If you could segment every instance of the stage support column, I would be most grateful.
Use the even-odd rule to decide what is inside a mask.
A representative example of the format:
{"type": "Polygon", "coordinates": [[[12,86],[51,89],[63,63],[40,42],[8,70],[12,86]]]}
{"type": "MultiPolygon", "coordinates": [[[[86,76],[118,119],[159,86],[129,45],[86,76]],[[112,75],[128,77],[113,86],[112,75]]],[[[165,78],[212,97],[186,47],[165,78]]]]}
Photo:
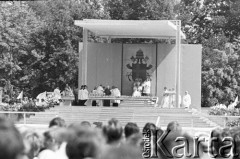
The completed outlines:
{"type": "Polygon", "coordinates": [[[82,81],[81,85],[87,85],[87,53],[88,37],[88,30],[84,28],[83,29],[83,47],[82,56],[80,57],[83,57],[79,60],[81,60],[82,67],[81,74],[80,73],[82,81]]]}
{"type": "Polygon", "coordinates": [[[180,20],[176,20],[176,24],[177,28],[176,33],[176,47],[177,59],[177,63],[176,78],[176,107],[180,108],[180,97],[179,99],[180,93],[180,86],[181,82],[180,84],[181,78],[180,80],[181,71],[181,67],[180,69],[181,63],[181,33],[180,35],[181,31],[181,22],[180,20]]]}

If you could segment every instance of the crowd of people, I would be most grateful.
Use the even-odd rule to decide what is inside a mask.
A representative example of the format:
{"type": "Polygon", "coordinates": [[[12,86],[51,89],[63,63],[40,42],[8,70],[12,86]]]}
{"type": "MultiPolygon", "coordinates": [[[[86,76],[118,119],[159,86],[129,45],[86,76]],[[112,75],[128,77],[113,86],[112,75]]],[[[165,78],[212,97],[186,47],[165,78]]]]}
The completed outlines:
{"type": "MultiPolygon", "coordinates": [[[[55,105],[59,105],[63,101],[62,97],[72,97],[74,100],[72,105],[77,106],[84,106],[88,105],[97,106],[117,106],[120,104],[120,100],[89,100],[89,96],[103,96],[120,97],[121,93],[119,89],[115,86],[109,87],[111,86],[104,86],[100,85],[95,87],[92,91],[88,91],[87,85],[83,85],[78,89],[72,89],[67,83],[64,90],[60,91],[59,87],[55,88],[53,92],[43,92],[38,95],[36,99],[24,97],[22,92],[20,93],[16,100],[12,101],[4,99],[2,105],[5,107],[12,107],[17,108],[24,105],[26,106],[39,107],[48,108],[55,105]],[[6,106],[3,104],[6,103],[6,106]]],[[[132,96],[135,97],[146,96],[150,96],[151,81],[148,77],[143,83],[142,80],[137,78],[133,84],[133,92],[132,96]]],[[[176,92],[174,88],[168,90],[165,86],[161,103],[159,103],[159,107],[166,108],[172,108],[176,107],[177,109],[176,102],[176,92]]],[[[189,108],[191,104],[191,97],[187,90],[182,99],[180,94],[179,96],[180,104],[178,107],[182,107],[189,108]]]]}
{"type": "Polygon", "coordinates": [[[180,108],[181,106],[185,108],[189,108],[191,104],[191,97],[189,93],[187,92],[189,91],[185,91],[185,93],[182,100],[181,95],[179,95],[179,105],[176,107],[176,92],[174,88],[170,89],[167,89],[167,87],[164,87],[164,91],[162,100],[160,106],[160,107],[164,108],[180,108]]]}
{"type": "MultiPolygon", "coordinates": [[[[165,159],[170,158],[179,158],[179,155],[183,154],[183,158],[206,158],[206,156],[218,158],[227,157],[223,155],[232,154],[239,152],[239,134],[240,130],[239,127],[230,129],[228,128],[223,129],[219,128],[215,129],[209,134],[199,132],[195,134],[192,134],[182,129],[181,125],[175,121],[169,123],[166,130],[156,127],[156,125],[152,123],[146,123],[143,129],[141,130],[136,123],[129,122],[123,127],[120,122],[114,118],[108,121],[107,125],[97,122],[92,124],[88,121],[84,121],[80,123],[74,123],[67,125],[63,118],[57,117],[50,121],[48,129],[42,132],[31,130],[33,129],[17,129],[14,124],[4,118],[0,118],[0,158],[5,159],[130,159],[153,158],[165,159]],[[226,136],[234,140],[224,141],[223,140],[226,136]],[[180,137],[185,139],[183,140],[176,139],[180,137]],[[230,146],[230,142],[235,143],[230,146]],[[224,151],[220,150],[225,147],[224,151]],[[209,140],[213,138],[217,140],[209,140]]],[[[236,155],[233,159],[237,159],[236,155]]]]}

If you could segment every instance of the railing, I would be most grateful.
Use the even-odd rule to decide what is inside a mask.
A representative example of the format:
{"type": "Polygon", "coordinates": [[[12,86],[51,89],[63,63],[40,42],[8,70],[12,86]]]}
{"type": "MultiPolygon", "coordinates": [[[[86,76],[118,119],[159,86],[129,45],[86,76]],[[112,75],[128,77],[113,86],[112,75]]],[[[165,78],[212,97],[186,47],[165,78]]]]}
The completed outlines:
{"type": "Polygon", "coordinates": [[[116,100],[131,101],[151,101],[155,103],[159,102],[158,101],[158,97],[152,96],[143,96],[139,97],[125,96],[116,97],[114,96],[110,96],[100,95],[102,96],[96,95],[89,95],[89,100],[116,100]]]}
{"type": "Polygon", "coordinates": [[[27,119],[26,121],[27,117],[26,115],[39,114],[50,115],[52,115],[50,114],[55,115],[55,117],[59,116],[59,112],[25,112],[11,111],[0,111],[0,114],[23,114],[23,123],[24,125],[27,124],[27,119]]]}

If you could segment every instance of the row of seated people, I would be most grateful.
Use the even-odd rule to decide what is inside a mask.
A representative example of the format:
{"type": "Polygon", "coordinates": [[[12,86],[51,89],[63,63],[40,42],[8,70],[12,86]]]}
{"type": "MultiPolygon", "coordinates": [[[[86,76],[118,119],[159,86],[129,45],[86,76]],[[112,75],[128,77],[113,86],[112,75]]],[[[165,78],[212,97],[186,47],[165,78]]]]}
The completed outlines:
{"type": "Polygon", "coordinates": [[[239,158],[240,140],[239,141],[240,131],[239,127],[231,129],[222,129],[218,128],[213,130],[211,134],[202,133],[192,134],[186,131],[180,126],[178,122],[170,122],[165,130],[157,127],[152,123],[147,123],[141,131],[136,123],[129,122],[123,127],[117,119],[112,119],[104,126],[101,122],[97,122],[93,125],[87,121],[66,125],[64,119],[57,117],[50,121],[48,129],[43,131],[36,131],[27,128],[17,129],[14,124],[4,118],[0,118],[0,150],[1,148],[0,158],[5,159],[89,159],[130,159],[153,158],[165,159],[176,158],[199,158],[203,159],[208,158],[231,158],[235,159],[239,158]]]}
{"type": "Polygon", "coordinates": [[[110,106],[110,105],[114,106],[118,106],[120,104],[120,100],[92,100],[94,101],[89,100],[89,95],[94,96],[108,96],[119,97],[121,96],[121,92],[120,91],[117,87],[113,86],[112,85],[112,88],[108,87],[110,86],[104,87],[101,85],[100,84],[97,88],[96,86],[93,91],[89,93],[86,85],[82,85],[80,90],[78,92],[78,101],[77,105],[84,106],[88,105],[97,106],[110,106]],[[90,104],[88,103],[91,102],[90,104]]]}

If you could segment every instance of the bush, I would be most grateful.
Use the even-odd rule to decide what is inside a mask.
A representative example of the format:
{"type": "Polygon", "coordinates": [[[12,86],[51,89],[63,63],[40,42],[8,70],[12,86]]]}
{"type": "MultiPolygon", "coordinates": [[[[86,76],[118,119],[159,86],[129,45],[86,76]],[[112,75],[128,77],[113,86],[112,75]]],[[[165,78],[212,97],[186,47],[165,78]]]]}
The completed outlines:
{"type": "Polygon", "coordinates": [[[210,115],[221,115],[234,116],[238,116],[240,115],[239,111],[240,111],[238,108],[230,107],[228,107],[222,104],[221,104],[219,105],[218,105],[210,107],[209,114],[210,115]]]}

